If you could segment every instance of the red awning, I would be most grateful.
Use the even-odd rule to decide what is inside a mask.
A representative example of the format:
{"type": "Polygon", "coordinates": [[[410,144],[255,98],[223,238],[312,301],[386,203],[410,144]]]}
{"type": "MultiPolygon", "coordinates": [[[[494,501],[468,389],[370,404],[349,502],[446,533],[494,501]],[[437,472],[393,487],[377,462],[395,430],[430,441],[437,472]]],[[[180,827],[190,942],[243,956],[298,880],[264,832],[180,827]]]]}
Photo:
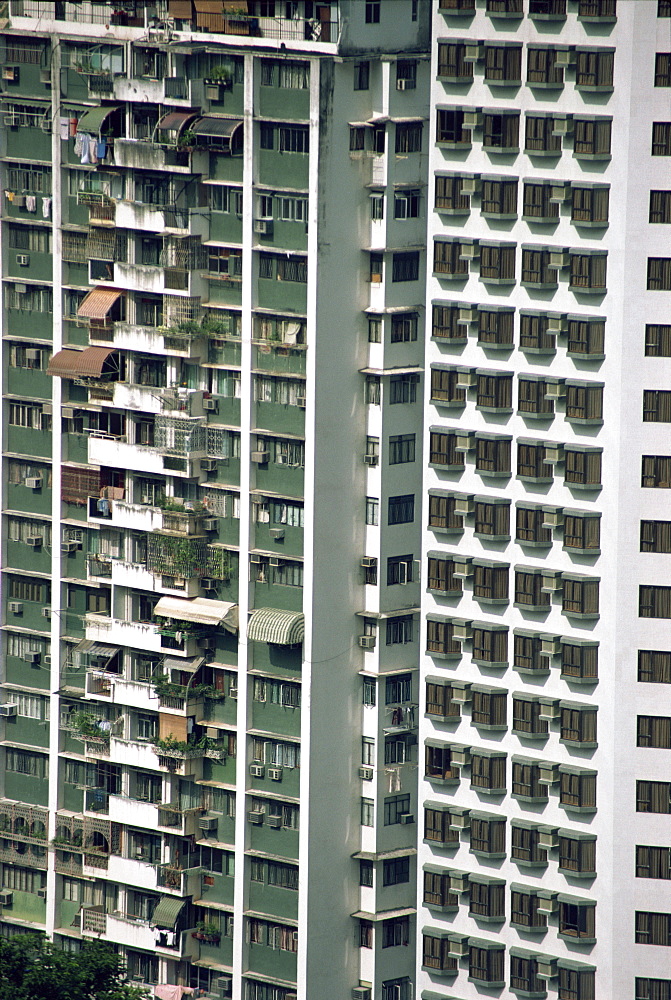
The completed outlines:
{"type": "Polygon", "coordinates": [[[90,347],[82,351],[67,349],[57,352],[50,361],[47,370],[48,375],[66,378],[99,378],[102,374],[104,365],[109,356],[114,352],[114,348],[90,347]]]}
{"type": "Polygon", "coordinates": [[[82,318],[98,320],[104,320],[123,293],[119,290],[110,288],[98,287],[88,293],[79,307],[77,313],[78,317],[82,318]]]}
{"type": "Polygon", "coordinates": [[[180,131],[188,121],[198,117],[192,112],[173,112],[168,113],[161,118],[157,125],[157,130],[170,131],[180,131]]]}

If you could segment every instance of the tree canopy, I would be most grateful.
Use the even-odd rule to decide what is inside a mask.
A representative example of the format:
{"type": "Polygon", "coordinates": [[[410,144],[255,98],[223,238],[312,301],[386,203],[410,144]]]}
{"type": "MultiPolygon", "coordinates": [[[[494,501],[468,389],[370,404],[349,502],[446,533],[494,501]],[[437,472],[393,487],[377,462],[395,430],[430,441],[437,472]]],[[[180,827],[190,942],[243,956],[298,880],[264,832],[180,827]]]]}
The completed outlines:
{"type": "Polygon", "coordinates": [[[10,997],[14,1000],[145,1000],[147,994],[144,988],[128,983],[122,960],[109,945],[99,942],[84,942],[81,951],[74,953],[63,951],[43,936],[36,934],[21,934],[8,939],[0,939],[0,997],[10,997]]]}

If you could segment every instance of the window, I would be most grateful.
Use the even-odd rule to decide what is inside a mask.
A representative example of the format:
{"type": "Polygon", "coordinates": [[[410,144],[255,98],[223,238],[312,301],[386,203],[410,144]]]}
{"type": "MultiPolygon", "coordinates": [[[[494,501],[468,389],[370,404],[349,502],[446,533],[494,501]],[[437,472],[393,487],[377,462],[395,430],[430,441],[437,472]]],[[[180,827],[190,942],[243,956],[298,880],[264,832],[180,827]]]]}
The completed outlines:
{"type": "Polygon", "coordinates": [[[639,617],[648,618],[671,618],[671,587],[652,586],[642,585],[639,588],[639,617]]]}
{"type": "Polygon", "coordinates": [[[410,860],[408,856],[383,861],[383,886],[395,885],[409,882],[410,876],[410,860]]]}
{"type": "Polygon", "coordinates": [[[609,90],[613,88],[614,57],[614,50],[596,49],[578,49],[576,63],[576,88],[588,90],[609,90]]]}
{"type": "Polygon", "coordinates": [[[452,764],[452,751],[448,745],[428,743],[425,746],[425,760],[424,775],[427,779],[440,782],[458,782],[460,777],[460,768],[452,764]]]}
{"type": "Polygon", "coordinates": [[[406,644],[413,641],[413,621],[411,616],[403,616],[387,620],[386,631],[386,645],[402,644],[406,644]]]}
{"type": "Polygon", "coordinates": [[[421,151],[423,126],[423,122],[410,122],[408,123],[397,123],[395,131],[395,152],[398,156],[421,151]]]}
{"type": "Polygon", "coordinates": [[[512,375],[496,372],[477,372],[477,392],[476,407],[482,409],[505,410],[512,410],[512,375]]]}
{"type": "Polygon", "coordinates": [[[610,157],[611,149],[611,137],[612,119],[604,117],[580,117],[574,116],[573,120],[574,128],[574,157],[610,157]]]}
{"type": "MultiPolygon", "coordinates": [[[[508,564],[499,564],[482,561],[478,561],[473,563],[473,593],[474,599],[494,603],[508,603],[508,588],[509,568],[508,564]]],[[[503,643],[508,641],[499,638],[496,642],[491,634],[487,636],[481,636],[483,647],[492,648],[496,647],[498,652],[503,652],[503,643]]],[[[505,656],[495,658],[502,660],[507,659],[507,650],[505,656]]]]}
{"type": "Polygon", "coordinates": [[[563,677],[590,680],[595,680],[598,676],[598,643],[587,640],[562,640],[561,647],[561,673],[563,677]]]}
{"type": "Polygon", "coordinates": [[[644,747],[671,749],[671,717],[649,716],[637,716],[637,746],[644,747]]]}
{"type": "Polygon", "coordinates": [[[476,438],[475,470],[485,476],[509,476],[511,471],[511,438],[497,435],[486,436],[479,434],[476,438]]]}
{"type": "Polygon", "coordinates": [[[545,462],[546,454],[545,444],[519,439],[517,457],[517,477],[523,480],[536,481],[549,481],[552,477],[552,468],[545,462]]]}
{"type": "Polygon", "coordinates": [[[558,866],[560,871],[584,875],[596,872],[596,836],[587,834],[582,834],[571,831],[559,831],[559,857],[558,866]]]}
{"type": "Polygon", "coordinates": [[[470,852],[490,856],[505,857],[506,819],[479,813],[475,815],[471,811],[471,823],[470,852]]]}
{"type": "Polygon", "coordinates": [[[483,499],[475,499],[475,515],[474,534],[487,537],[493,540],[495,539],[508,540],[510,531],[510,501],[494,502],[491,498],[483,499]]]}
{"type": "Polygon", "coordinates": [[[436,275],[446,275],[452,277],[468,275],[469,271],[469,261],[461,258],[462,244],[459,240],[434,240],[433,268],[436,275]]]}
{"type": "Polygon", "coordinates": [[[440,406],[463,406],[466,402],[466,394],[465,389],[458,386],[459,371],[455,368],[447,368],[431,366],[431,382],[430,397],[432,402],[440,406]]]}
{"type": "Polygon", "coordinates": [[[635,918],[635,942],[640,943],[667,946],[671,946],[671,914],[656,912],[636,911],[635,918]]]}
{"type": "Polygon", "coordinates": [[[419,252],[410,252],[406,253],[394,253],[392,260],[392,282],[399,282],[416,281],[419,277],[419,252]]]}
{"type": "Polygon", "coordinates": [[[443,595],[458,596],[462,591],[462,581],[455,576],[455,563],[453,558],[446,558],[435,555],[428,555],[428,580],[427,585],[428,589],[443,595]]]}
{"type": "Polygon", "coordinates": [[[360,870],[359,881],[360,886],[373,887],[374,871],[373,862],[369,860],[365,860],[361,859],[359,863],[360,870]]]}
{"type": "Polygon", "coordinates": [[[608,221],[609,197],[609,185],[593,186],[582,186],[575,183],[572,187],[572,206],[571,221],[578,225],[607,225],[608,221]]]}
{"type": "Polygon", "coordinates": [[[488,179],[482,180],[481,205],[481,214],[485,216],[500,217],[515,217],[517,213],[517,203],[518,183],[517,179],[488,179]]]}
{"type": "Polygon", "coordinates": [[[615,19],[616,13],[617,0],[579,0],[579,4],[578,15],[579,19],[592,20],[602,18],[609,19],[615,19]]]}
{"type": "Polygon", "coordinates": [[[557,49],[534,47],[528,46],[527,51],[527,83],[531,86],[541,86],[547,89],[564,87],[564,74],[563,67],[556,65],[557,49]]]}
{"type": "Polygon", "coordinates": [[[552,115],[544,114],[527,114],[525,118],[525,151],[531,155],[543,155],[560,156],[562,151],[562,142],[561,135],[556,130],[556,120],[552,115]]]}
{"type": "Polygon", "coordinates": [[[641,483],[642,487],[653,488],[671,488],[671,456],[643,456],[642,463],[642,478],[641,483]]]}
{"type": "Polygon", "coordinates": [[[5,767],[7,771],[31,777],[42,779],[48,778],[49,763],[48,759],[45,755],[26,751],[7,748],[5,754],[5,767]]]}
{"type": "Polygon", "coordinates": [[[467,214],[470,210],[470,196],[463,193],[463,184],[466,177],[459,175],[443,175],[437,174],[435,178],[435,198],[434,205],[437,212],[444,212],[452,214],[467,214]]]}
{"type": "Polygon", "coordinates": [[[549,315],[532,312],[520,312],[520,350],[530,353],[554,353],[556,348],[556,341],[555,334],[549,332],[549,315]]]}
{"type": "Polygon", "coordinates": [[[13,249],[28,251],[39,253],[50,253],[50,232],[46,229],[35,227],[19,226],[10,224],[8,231],[8,246],[13,249]]]}
{"type": "Polygon", "coordinates": [[[559,219],[559,205],[551,200],[552,194],[552,185],[547,182],[524,182],[523,191],[523,218],[538,223],[556,223],[559,219]]]}
{"type": "Polygon", "coordinates": [[[584,770],[567,765],[560,765],[560,805],[572,809],[592,812],[596,810],[596,772],[584,770]]]}
{"type": "Polygon", "coordinates": [[[427,842],[442,844],[458,844],[460,839],[459,831],[451,828],[451,815],[446,809],[425,807],[424,812],[424,838],[427,842]]]}
{"type": "Polygon", "coordinates": [[[573,963],[569,966],[560,964],[558,972],[558,1000],[594,1000],[594,982],[595,974],[592,967],[586,967],[584,971],[573,967],[573,963]]]}
{"type": "Polygon", "coordinates": [[[524,821],[517,821],[513,820],[511,824],[511,857],[521,865],[536,866],[547,866],[547,854],[546,849],[540,847],[539,840],[540,833],[537,827],[524,821]]]}
{"type": "Polygon", "coordinates": [[[458,147],[471,145],[471,129],[464,127],[464,111],[460,109],[437,109],[437,118],[436,142],[458,147]]]}
{"type": "Polygon", "coordinates": [[[513,693],[513,708],[512,731],[519,734],[534,737],[546,736],[548,732],[548,722],[540,718],[541,702],[532,696],[524,696],[519,693],[513,693]]]}
{"type": "Polygon", "coordinates": [[[415,89],[416,85],[417,69],[417,62],[414,60],[398,60],[396,67],[396,77],[397,89],[415,89]]]}
{"type": "Polygon", "coordinates": [[[548,398],[548,383],[537,376],[529,376],[519,375],[518,380],[518,412],[547,418],[554,416],[554,400],[548,398]]]}
{"type": "Polygon", "coordinates": [[[375,707],[377,690],[375,678],[365,677],[363,679],[363,685],[362,702],[365,707],[375,707]]]}
{"type": "Polygon", "coordinates": [[[10,425],[22,427],[37,430],[42,430],[47,431],[51,430],[51,416],[43,412],[42,404],[9,402],[9,417],[8,421],[10,425]]]}
{"type": "MultiPolygon", "coordinates": [[[[538,962],[535,957],[516,955],[511,948],[510,955],[510,987],[513,992],[519,991],[523,994],[544,993],[546,988],[545,981],[538,977],[538,962]]],[[[532,895],[518,892],[512,892],[512,905],[518,906],[511,917],[511,922],[522,926],[533,927],[541,927],[545,924],[531,922],[536,918],[534,913],[529,914],[529,921],[525,924],[522,919],[514,919],[515,916],[526,917],[522,907],[530,904],[537,908],[537,897],[532,895]]]]}
{"type": "Polygon", "coordinates": [[[512,772],[512,796],[525,801],[532,801],[545,802],[548,798],[547,786],[540,783],[540,767],[538,762],[522,758],[513,757],[512,772]]]}
{"type": "Polygon", "coordinates": [[[408,945],[410,932],[410,923],[408,917],[400,917],[389,920],[383,921],[382,926],[382,949],[404,945],[408,945]]]}
{"type": "Polygon", "coordinates": [[[513,347],[514,310],[505,308],[484,308],[478,308],[478,344],[482,346],[488,346],[513,347]]]}
{"type": "Polygon", "coordinates": [[[371,525],[377,525],[379,522],[379,499],[372,497],[366,497],[366,524],[371,525]]]}
{"type": "Polygon", "coordinates": [[[509,112],[497,113],[485,112],[483,116],[483,147],[493,150],[499,150],[503,153],[509,153],[516,152],[519,147],[519,112],[509,112]]]}
{"type": "Polygon", "coordinates": [[[438,65],[437,72],[438,78],[450,82],[457,82],[462,83],[472,81],[473,77],[473,63],[465,61],[466,43],[461,41],[453,42],[439,42],[438,47],[438,65]]]}
{"type": "Polygon", "coordinates": [[[557,269],[551,265],[551,252],[549,248],[533,247],[522,247],[522,266],[521,283],[526,286],[545,288],[553,288],[557,286],[557,269]]]}
{"type": "Polygon", "coordinates": [[[540,636],[533,633],[526,633],[520,630],[516,630],[514,636],[513,667],[521,671],[536,671],[547,672],[548,668],[546,660],[541,655],[542,646],[540,636]]]}
{"type": "Polygon", "coordinates": [[[408,463],[415,461],[415,442],[416,438],[415,434],[407,434],[403,435],[390,436],[389,441],[389,465],[408,463]]]}
{"type": "Polygon", "coordinates": [[[638,845],[636,849],[636,877],[668,880],[671,879],[671,852],[669,847],[642,846],[638,845]]]}
{"type": "Polygon", "coordinates": [[[602,423],[603,407],[603,385],[599,383],[580,382],[571,380],[566,382],[566,419],[582,423],[602,423]]]}
{"type": "Polygon", "coordinates": [[[412,403],[416,402],[416,388],[419,376],[409,375],[392,376],[389,381],[389,404],[412,403]]]}
{"type": "Polygon", "coordinates": [[[671,290],[671,258],[648,258],[647,285],[647,290],[671,290]]]}
{"type": "Polygon", "coordinates": [[[671,522],[665,521],[640,521],[640,551],[647,552],[667,553],[671,552],[671,522]]]}
{"type": "MultiPolygon", "coordinates": [[[[635,981],[635,1000],[671,1000],[671,979],[659,979],[643,978],[637,977],[635,981]]],[[[670,10],[668,14],[658,14],[658,16],[667,16],[671,17],[671,5],[666,9],[670,10]]],[[[660,4],[665,0],[659,0],[660,4]]]]}
{"type": "Polygon", "coordinates": [[[414,521],[414,512],[415,496],[414,495],[406,495],[389,497],[388,506],[388,524],[391,525],[403,523],[410,523],[414,521]]]}
{"type": "Polygon", "coordinates": [[[365,0],[365,24],[376,24],[380,23],[381,0],[365,0]]]}
{"type": "Polygon", "coordinates": [[[11,600],[17,600],[42,603],[49,603],[51,598],[51,591],[50,584],[42,581],[36,581],[29,578],[17,577],[9,577],[8,595],[11,600]]]}
{"type": "Polygon", "coordinates": [[[391,330],[390,343],[398,343],[413,342],[417,340],[417,313],[402,313],[392,315],[391,330]]]}
{"type": "Polygon", "coordinates": [[[448,469],[463,469],[464,465],[463,454],[456,449],[457,440],[455,432],[447,432],[430,430],[430,464],[448,469]]]}
{"type": "Polygon", "coordinates": [[[588,488],[601,487],[601,449],[580,448],[573,445],[564,449],[565,465],[565,484],[588,488]]]}
{"type": "Polygon", "coordinates": [[[427,651],[431,654],[439,654],[443,656],[451,655],[461,656],[461,644],[453,638],[454,628],[453,624],[445,620],[431,619],[427,619],[427,651]]]}
{"type": "Polygon", "coordinates": [[[581,512],[565,511],[564,518],[564,535],[563,548],[583,552],[587,554],[600,552],[600,516],[581,512]]]}
{"type": "Polygon", "coordinates": [[[562,593],[562,613],[584,617],[594,618],[598,617],[599,605],[599,580],[586,577],[573,576],[565,573],[562,577],[563,584],[562,593]]]}
{"type": "Polygon", "coordinates": [[[671,87],[671,53],[657,53],[655,57],[655,68],[654,87],[671,87]]]}
{"type": "MultiPolygon", "coordinates": [[[[503,793],[506,788],[506,757],[504,753],[473,749],[471,753],[471,787],[497,794],[503,793]]],[[[499,726],[495,728],[503,728],[499,726]]]]}
{"type": "Polygon", "coordinates": [[[595,707],[562,702],[560,708],[560,742],[575,745],[596,747],[597,729],[597,712],[595,707]]]}
{"type": "Polygon", "coordinates": [[[654,122],[652,129],[652,146],[651,155],[656,156],[671,156],[671,122],[654,122]]]}
{"type": "Polygon", "coordinates": [[[503,85],[519,85],[521,81],[521,64],[522,46],[508,44],[498,45],[486,44],[484,53],[485,59],[484,76],[485,82],[503,85]]]}
{"type": "Polygon", "coordinates": [[[458,895],[450,891],[450,874],[448,870],[425,870],[423,874],[423,902],[430,907],[441,908],[444,912],[458,909],[458,895]]]}
{"type": "Polygon", "coordinates": [[[551,529],[544,526],[544,513],[542,507],[535,505],[528,506],[523,504],[518,504],[516,510],[516,540],[524,544],[540,547],[552,545],[552,534],[551,529]]]}
{"type": "Polygon", "coordinates": [[[639,682],[660,683],[671,683],[671,652],[658,650],[638,650],[638,678],[639,682]]]}
{"type": "Polygon", "coordinates": [[[355,91],[360,90],[369,90],[370,69],[370,65],[369,61],[354,62],[354,73],[353,88],[355,91]]]}
{"type": "Polygon", "coordinates": [[[667,324],[646,324],[645,345],[645,356],[671,357],[671,325],[667,324]]]}
{"type": "Polygon", "coordinates": [[[422,968],[430,970],[448,972],[457,972],[459,967],[457,958],[450,956],[449,951],[450,939],[439,934],[423,933],[422,960],[422,968]]]}
{"type": "Polygon", "coordinates": [[[486,11],[488,15],[492,15],[501,14],[522,15],[523,11],[522,4],[522,0],[486,0],[486,11]]]}
{"type": "Polygon", "coordinates": [[[515,255],[516,249],[515,244],[486,244],[480,241],[480,280],[487,282],[512,284],[515,280],[515,255]]]}
{"type": "Polygon", "coordinates": [[[596,358],[603,358],[605,333],[605,320],[586,316],[568,316],[568,333],[567,354],[572,355],[590,355],[596,358]]]}
{"type": "MultiPolygon", "coordinates": [[[[601,292],[606,290],[606,264],[607,252],[570,252],[570,271],[569,288],[574,291],[588,291],[601,292]]],[[[671,283],[671,266],[668,277],[671,283]]]]}
{"type": "Polygon", "coordinates": [[[476,875],[469,878],[469,914],[477,919],[500,920],[505,919],[505,881],[476,875]]]}
{"type": "Polygon", "coordinates": [[[390,586],[412,582],[413,578],[413,559],[412,554],[392,557],[387,558],[387,585],[390,586]]]}
{"type": "Polygon", "coordinates": [[[643,812],[667,814],[671,813],[671,782],[645,781],[637,781],[636,798],[636,812],[643,812]]]}
{"type": "Polygon", "coordinates": [[[443,719],[460,717],[460,706],[456,703],[452,701],[453,690],[451,685],[430,681],[426,681],[426,715],[443,719]]]}
{"type": "Polygon", "coordinates": [[[361,797],[361,826],[374,826],[374,800],[369,798],[365,798],[361,797]]]}
{"type": "Polygon", "coordinates": [[[473,980],[487,983],[491,986],[495,984],[504,986],[504,968],[505,946],[488,943],[488,947],[482,947],[471,944],[469,951],[469,978],[473,980]]]}

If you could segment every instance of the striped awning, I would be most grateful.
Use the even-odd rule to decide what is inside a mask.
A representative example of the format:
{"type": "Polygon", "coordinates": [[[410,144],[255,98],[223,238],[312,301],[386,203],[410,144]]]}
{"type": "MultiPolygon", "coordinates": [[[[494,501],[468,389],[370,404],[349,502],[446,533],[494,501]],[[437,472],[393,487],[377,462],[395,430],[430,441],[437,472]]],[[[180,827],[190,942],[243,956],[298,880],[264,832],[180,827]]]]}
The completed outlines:
{"type": "Polygon", "coordinates": [[[96,287],[89,292],[83,300],[78,309],[77,314],[78,318],[84,318],[98,320],[104,320],[114,305],[123,294],[121,290],[103,287],[96,287]]]}
{"type": "Polygon", "coordinates": [[[64,378],[99,378],[103,373],[105,362],[114,352],[114,348],[90,347],[82,351],[77,351],[69,349],[65,349],[58,352],[52,357],[48,365],[47,374],[64,378]]]}
{"type": "Polygon", "coordinates": [[[269,608],[261,608],[252,612],[248,623],[247,636],[250,640],[282,645],[294,645],[302,642],[304,638],[304,614],[285,610],[269,608]]]}
{"type": "Polygon", "coordinates": [[[232,140],[237,129],[243,127],[243,121],[239,119],[220,118],[208,116],[199,119],[192,125],[191,130],[197,135],[201,135],[213,137],[222,137],[232,140]]]}
{"type": "Polygon", "coordinates": [[[197,116],[192,112],[177,112],[173,111],[168,113],[161,118],[157,124],[157,129],[164,131],[180,131],[186,123],[197,116]]]}
{"type": "Polygon", "coordinates": [[[97,657],[106,658],[107,664],[119,651],[120,647],[108,645],[96,642],[92,640],[83,640],[76,645],[73,651],[77,653],[84,654],[97,657]]]}
{"type": "Polygon", "coordinates": [[[77,126],[78,132],[95,134],[99,133],[105,121],[109,115],[118,110],[120,106],[112,105],[114,106],[103,106],[92,108],[83,114],[79,120],[77,126]]]}
{"type": "Polygon", "coordinates": [[[172,597],[162,597],[155,606],[154,611],[155,615],[207,625],[216,627],[222,625],[233,631],[237,630],[238,623],[237,614],[237,605],[231,602],[227,602],[202,598],[187,599],[172,597]]]}
{"type": "Polygon", "coordinates": [[[181,911],[185,905],[185,900],[178,898],[163,896],[159,901],[153,913],[150,924],[158,928],[172,930],[174,929],[181,911]]]}

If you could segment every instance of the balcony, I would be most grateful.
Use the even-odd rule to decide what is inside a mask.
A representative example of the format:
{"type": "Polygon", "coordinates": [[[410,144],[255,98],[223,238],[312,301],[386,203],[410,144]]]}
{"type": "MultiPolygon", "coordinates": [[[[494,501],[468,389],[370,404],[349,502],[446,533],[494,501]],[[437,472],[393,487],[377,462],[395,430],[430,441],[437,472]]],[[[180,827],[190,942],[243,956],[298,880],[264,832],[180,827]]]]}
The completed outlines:
{"type": "Polygon", "coordinates": [[[202,337],[182,335],[176,337],[164,327],[150,327],[126,323],[116,322],[113,329],[112,340],[116,347],[141,352],[160,354],[170,353],[187,358],[200,358],[203,354],[202,337]]]}
{"type": "Polygon", "coordinates": [[[87,464],[105,466],[140,471],[151,474],[162,474],[164,470],[163,457],[152,447],[129,443],[126,439],[121,438],[91,435],[88,440],[88,447],[87,464]]]}
{"type": "MultiPolygon", "coordinates": [[[[153,830],[159,826],[159,805],[148,801],[143,801],[120,795],[110,794],[109,799],[109,817],[112,822],[127,824],[134,827],[153,830]]],[[[152,767],[155,767],[155,758],[152,767]]]]}
{"type": "MultiPolygon", "coordinates": [[[[98,614],[87,614],[84,621],[85,627],[85,638],[115,645],[135,647],[137,649],[160,653],[163,649],[161,642],[161,636],[157,633],[154,623],[136,622],[129,622],[112,618],[98,614]]],[[[187,654],[181,650],[173,650],[171,655],[195,655],[192,653],[187,654]]]]}
{"type": "MultiPolygon", "coordinates": [[[[127,139],[115,139],[113,145],[114,162],[117,166],[135,169],[160,170],[165,169],[172,173],[197,174],[207,174],[209,166],[209,157],[207,152],[201,150],[191,152],[187,150],[158,144],[147,140],[127,139]]],[[[137,97],[131,99],[136,101],[137,97]]]]}
{"type": "Polygon", "coordinates": [[[169,892],[179,896],[200,896],[202,867],[183,869],[170,865],[160,865],[157,869],[157,887],[164,892],[169,892]]]}
{"type": "Polygon", "coordinates": [[[157,699],[153,687],[149,684],[127,679],[116,674],[113,679],[114,703],[122,705],[129,705],[140,711],[157,711],[157,699]]]}
{"type": "Polygon", "coordinates": [[[124,765],[149,770],[155,770],[157,766],[156,754],[152,744],[144,741],[130,740],[112,737],[110,741],[109,751],[110,761],[119,765],[124,765]]]}

